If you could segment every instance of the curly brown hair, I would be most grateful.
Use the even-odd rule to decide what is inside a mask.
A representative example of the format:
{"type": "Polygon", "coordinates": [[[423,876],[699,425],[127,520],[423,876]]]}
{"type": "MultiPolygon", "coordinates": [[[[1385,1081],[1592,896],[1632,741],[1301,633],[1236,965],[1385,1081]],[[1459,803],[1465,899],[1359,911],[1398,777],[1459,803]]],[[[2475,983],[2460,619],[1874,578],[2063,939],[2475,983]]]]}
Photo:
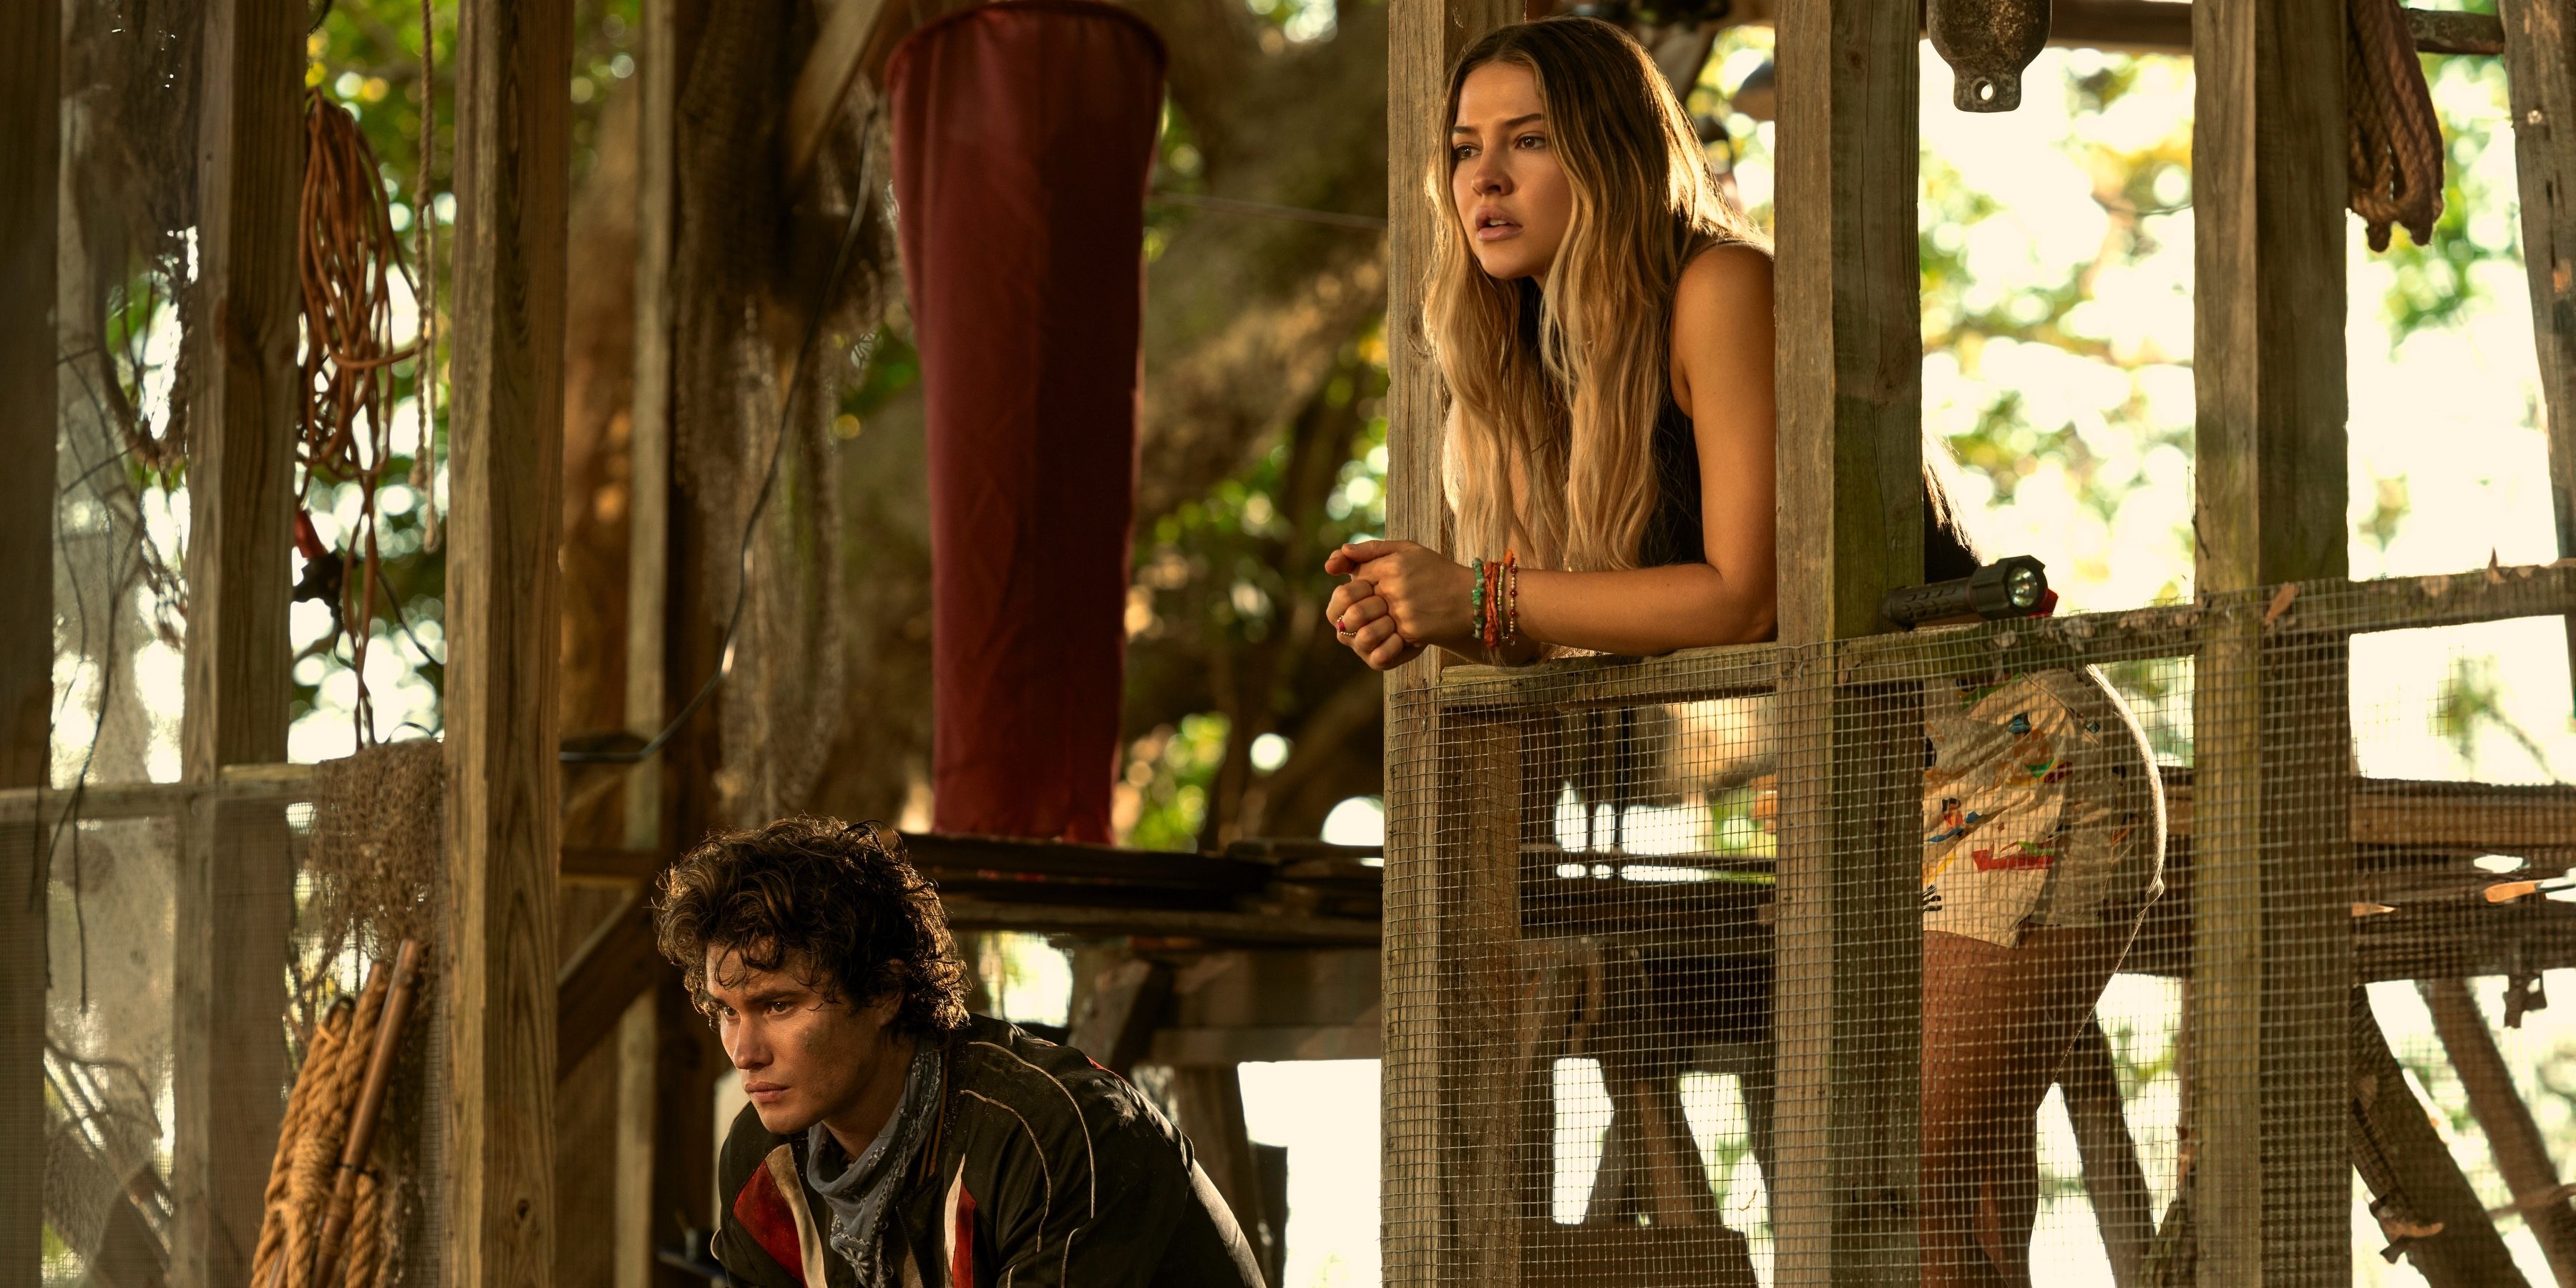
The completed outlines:
{"type": "Polygon", "coordinates": [[[687,853],[659,879],[655,910],[658,947],[684,974],[687,988],[702,1012],[710,1009],[706,963],[710,949],[731,951],[747,970],[784,971],[825,995],[860,1007],[899,991],[903,997],[891,1025],[909,1036],[944,1033],[966,1024],[965,973],[935,889],[911,864],[899,833],[872,820],[847,826],[835,819],[796,816],[753,829],[714,834],[687,853]]]}

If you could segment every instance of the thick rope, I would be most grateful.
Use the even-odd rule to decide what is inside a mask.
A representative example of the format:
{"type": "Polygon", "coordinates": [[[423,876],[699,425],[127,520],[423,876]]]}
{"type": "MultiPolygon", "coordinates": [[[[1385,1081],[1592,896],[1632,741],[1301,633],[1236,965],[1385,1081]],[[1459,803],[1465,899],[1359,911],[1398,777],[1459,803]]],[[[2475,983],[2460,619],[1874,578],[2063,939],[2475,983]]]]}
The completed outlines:
{"type": "Polygon", "coordinates": [[[380,1176],[372,1172],[364,1172],[359,1176],[347,1251],[342,1260],[343,1271],[340,1284],[325,1288],[376,1288],[387,1266],[386,1213],[387,1187],[380,1176]]]}
{"type": "MultiPolygon", "coordinates": [[[[336,1188],[339,1156],[374,1043],[374,1035],[390,982],[391,970],[379,965],[361,995],[352,1022],[312,1100],[295,1138],[290,1189],[286,1206],[283,1288],[315,1288],[315,1255],[324,1221],[336,1188]]],[[[268,1288],[269,1280],[254,1280],[255,1288],[268,1288]]]]}
{"type": "Polygon", "coordinates": [[[2389,249],[2391,225],[2404,225],[2416,246],[2428,245],[2443,206],[2444,146],[2422,67],[2400,0],[2349,0],[2351,38],[2348,47],[2347,92],[2350,208],[2367,222],[2369,244],[2375,252],[2389,249]]]}
{"type": "Polygon", "coordinates": [[[314,1147],[312,1168],[298,1177],[311,1185],[299,1202],[301,1252],[289,1268],[288,1288],[315,1288],[316,1268],[312,1261],[337,1192],[340,1157],[371,1059],[392,971],[382,962],[372,973],[360,1000],[348,1043],[334,1070],[329,1097],[321,1103],[326,1117],[305,1134],[305,1142],[314,1147]]]}
{"type": "Polygon", "coordinates": [[[333,1069],[351,1022],[351,1007],[344,1004],[333,1006],[311,1038],[290,1095],[264,1196],[263,1222],[254,1257],[252,1285],[267,1284],[277,1259],[284,1253],[293,1221],[290,1202],[297,1142],[305,1135],[323,1085],[334,1080],[333,1069]]]}

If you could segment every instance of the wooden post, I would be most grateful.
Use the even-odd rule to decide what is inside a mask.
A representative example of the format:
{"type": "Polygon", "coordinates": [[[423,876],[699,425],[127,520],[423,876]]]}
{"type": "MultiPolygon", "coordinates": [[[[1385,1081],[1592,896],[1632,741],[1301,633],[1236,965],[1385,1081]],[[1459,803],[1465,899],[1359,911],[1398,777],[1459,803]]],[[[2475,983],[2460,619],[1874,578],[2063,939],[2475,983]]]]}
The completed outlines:
{"type": "Polygon", "coordinates": [[[2447,1054],[2458,1073],[2501,1175],[2542,1251],[2559,1288],[2576,1288],[2576,1208],[2559,1195],[2559,1174],[2528,1104],[2523,1100],[2482,1013],[2463,979],[2421,980],[2418,985],[2447,1054]]]}
{"type": "MultiPolygon", "coordinates": [[[[2506,0],[2501,4],[2510,114],[2514,129],[2524,251],[2544,402],[2553,513],[2561,557],[2576,556],[2576,7],[2567,0],[2506,0]]],[[[2576,616],[2565,621],[2572,670],[2576,670],[2576,616]]]]}
{"type": "MultiPolygon", "coordinates": [[[[1444,951],[1432,896],[1439,883],[1434,831],[1437,790],[1431,783],[1438,725],[1423,691],[1436,675],[1428,657],[1393,673],[1387,682],[1387,779],[1383,1077],[1386,1106],[1382,1141],[1383,1275],[1390,1286],[1428,1285],[1439,1278],[1449,1218],[1443,1174],[1439,1013],[1435,1002],[1444,951]]],[[[1492,29],[1521,17],[1516,0],[1399,0],[1388,12],[1389,295],[1386,328],[1389,370],[1387,535],[1446,549],[1447,520],[1440,467],[1445,396],[1423,332],[1424,286],[1440,210],[1423,187],[1446,148],[1444,111],[1448,73],[1460,52],[1492,29]]]]}
{"type": "Polygon", "coordinates": [[[444,1268],[450,1288],[514,1288],[548,1283],[553,1265],[552,1135],[555,1070],[555,875],[558,834],[557,713],[553,681],[557,662],[569,125],[570,5],[464,0],[459,23],[456,289],[446,732],[449,887],[447,1150],[451,1212],[444,1268]]]}
{"type": "MultiPolygon", "coordinates": [[[[2348,808],[2348,646],[2342,642],[2273,646],[2257,617],[2215,614],[2206,624],[2195,689],[2194,898],[2192,1102],[2197,1113],[2194,1201],[2201,1282],[2235,1285],[2347,1284],[2351,1274],[2346,1129],[2351,863],[2348,808]]],[[[2338,0],[2202,0],[2194,4],[2198,589],[2205,594],[2347,573],[2345,305],[2345,6],[2338,0]]]]}
{"type": "Polygon", "coordinates": [[[1441,841],[1430,900],[1443,953],[1438,1001],[1440,1134],[1450,1164],[1440,1179],[1443,1208],[1450,1223],[1447,1271],[1474,1283],[1512,1288],[1524,1282],[1523,1234],[1528,1220],[1545,1216],[1544,1192],[1532,1193],[1528,1153],[1548,1148],[1547,1137],[1530,1138],[1532,1080],[1515,1059],[1529,1000],[1523,996],[1520,858],[1531,795],[1524,790],[1523,758],[1533,747],[1534,720],[1518,713],[1448,726],[1432,755],[1441,786],[1441,841]]]}
{"type": "MultiPolygon", "coordinates": [[[[640,10],[636,93],[640,95],[633,403],[630,422],[630,517],[625,714],[628,728],[649,740],[667,719],[667,621],[670,604],[672,347],[675,318],[670,275],[677,210],[677,98],[684,71],[679,40],[679,0],[643,0],[640,10]]],[[[655,1088],[658,1066],[657,1008],[649,990],[631,1004],[619,1030],[615,1223],[612,1260],[614,1288],[649,1288],[655,1268],[652,1194],[655,1088]]],[[[665,762],[656,757],[628,775],[624,840],[628,849],[661,851],[665,762]]]]}
{"type": "Polygon", "coordinates": [[[1782,822],[1777,950],[1778,1178],[1771,1192],[1777,1284],[1916,1285],[1921,963],[1919,806],[1920,700],[1910,688],[1857,691],[1838,684],[1830,642],[1879,631],[1880,596],[1922,578],[1919,273],[1917,251],[1918,52],[1914,8],[1859,0],[1812,0],[1780,12],[1777,60],[1780,92],[1777,280],[1782,822]]]}
{"type": "MultiPolygon", "coordinates": [[[[0,789],[41,787],[47,782],[54,617],[53,543],[57,454],[55,289],[57,252],[61,6],[44,3],[14,6],[0,17],[0,388],[12,390],[9,407],[0,411],[0,457],[13,464],[0,474],[0,789]]],[[[47,1136],[42,1065],[46,1016],[48,887],[41,824],[0,825],[0,1288],[36,1288],[43,1278],[42,1207],[47,1136]]]]}
{"type": "MultiPolygon", "coordinates": [[[[283,760],[291,695],[287,620],[299,308],[295,215],[302,170],[301,80],[306,9],[298,0],[221,0],[206,9],[198,150],[201,323],[188,337],[199,382],[190,397],[188,597],[181,772],[191,783],[211,782],[225,765],[283,760]]],[[[261,1196],[282,1111],[286,1064],[281,1017],[292,914],[293,866],[279,809],[197,802],[188,814],[176,895],[171,1282],[179,1288],[216,1288],[246,1281],[262,1215],[261,1196]]]]}

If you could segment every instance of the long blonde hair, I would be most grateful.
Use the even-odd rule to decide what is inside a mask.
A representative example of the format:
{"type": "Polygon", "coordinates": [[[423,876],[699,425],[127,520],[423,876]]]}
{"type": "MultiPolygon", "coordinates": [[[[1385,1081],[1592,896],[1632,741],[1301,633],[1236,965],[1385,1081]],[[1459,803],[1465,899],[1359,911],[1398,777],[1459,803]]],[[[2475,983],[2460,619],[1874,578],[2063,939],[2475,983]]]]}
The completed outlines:
{"type": "Polygon", "coordinates": [[[1684,268],[1699,251],[1725,242],[1763,246],[1761,235],[1716,186],[1689,118],[1645,50],[1617,26],[1571,16],[1501,27],[1469,47],[1450,74],[1442,136],[1454,121],[1468,74],[1492,62],[1523,66],[1537,83],[1552,146],[1570,181],[1574,209],[1544,292],[1534,280],[1497,280],[1484,272],[1466,246],[1451,180],[1454,162],[1445,146],[1427,179],[1439,216],[1426,309],[1427,331],[1454,403],[1444,467],[1461,553],[1498,557],[1511,547],[1533,565],[1578,570],[1633,568],[1658,495],[1651,434],[1669,382],[1669,330],[1673,295],[1684,268]],[[1513,461],[1518,460],[1523,494],[1515,497],[1513,461]]]}

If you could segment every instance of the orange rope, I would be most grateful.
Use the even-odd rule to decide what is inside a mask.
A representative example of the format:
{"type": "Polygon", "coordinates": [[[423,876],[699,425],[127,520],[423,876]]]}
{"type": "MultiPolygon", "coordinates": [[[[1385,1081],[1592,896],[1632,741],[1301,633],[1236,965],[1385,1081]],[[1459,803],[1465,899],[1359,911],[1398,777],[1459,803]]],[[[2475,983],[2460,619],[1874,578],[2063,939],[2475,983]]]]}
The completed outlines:
{"type": "Polygon", "coordinates": [[[340,617],[351,644],[351,671],[359,677],[354,713],[360,746],[373,743],[372,705],[364,679],[372,606],[381,565],[377,541],[377,491],[391,452],[393,365],[422,351],[420,343],[394,344],[392,280],[406,271],[376,159],[353,117],[312,88],[306,92],[307,149],[300,204],[300,264],[305,342],[300,374],[300,444],[307,496],[317,475],[359,484],[360,514],[349,549],[343,552],[340,617]]]}

